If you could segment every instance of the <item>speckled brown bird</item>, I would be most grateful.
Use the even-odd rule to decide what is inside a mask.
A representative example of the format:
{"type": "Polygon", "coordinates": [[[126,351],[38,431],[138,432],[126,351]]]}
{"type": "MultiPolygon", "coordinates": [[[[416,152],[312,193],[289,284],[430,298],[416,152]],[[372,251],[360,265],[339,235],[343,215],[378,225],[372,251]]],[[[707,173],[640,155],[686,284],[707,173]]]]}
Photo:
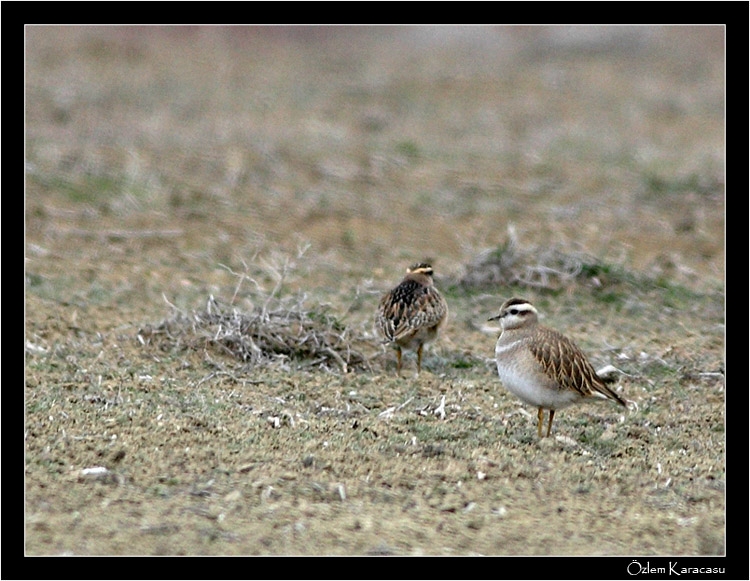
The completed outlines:
{"type": "Polygon", "coordinates": [[[488,320],[499,320],[503,329],[496,343],[495,356],[499,378],[508,390],[523,401],[538,408],[538,434],[541,439],[544,409],[549,409],[549,420],[546,435],[550,435],[552,423],[556,410],[587,400],[598,398],[609,399],[627,408],[627,402],[603,382],[581,350],[569,339],[557,331],[538,324],[538,311],[527,299],[511,298],[502,305],[498,314],[488,320]]]}
{"type": "Polygon", "coordinates": [[[407,273],[401,283],[384,295],[380,301],[377,314],[377,325],[386,343],[394,343],[397,354],[397,374],[400,374],[402,363],[402,349],[417,350],[417,374],[421,372],[422,355],[424,345],[434,340],[447,317],[448,309],[446,301],[434,286],[432,265],[425,263],[418,263],[407,269],[407,273]]]}

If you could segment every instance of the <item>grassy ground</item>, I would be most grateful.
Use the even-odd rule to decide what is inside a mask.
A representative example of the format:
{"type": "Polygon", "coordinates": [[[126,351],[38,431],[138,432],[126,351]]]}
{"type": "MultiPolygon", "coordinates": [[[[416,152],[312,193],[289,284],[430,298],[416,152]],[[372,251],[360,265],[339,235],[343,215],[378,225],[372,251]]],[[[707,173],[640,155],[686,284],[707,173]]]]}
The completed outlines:
{"type": "Polygon", "coordinates": [[[725,552],[724,248],[724,57],[722,28],[500,29],[66,28],[30,27],[26,35],[25,551],[30,555],[322,555],[717,555],[725,552]],[[597,367],[612,363],[625,372],[617,388],[639,407],[629,413],[608,405],[571,408],[558,414],[551,439],[537,440],[534,412],[502,389],[491,362],[497,331],[484,324],[512,294],[532,298],[548,324],[575,338],[597,367]],[[427,353],[420,378],[409,353],[402,378],[395,377],[395,356],[380,346],[372,321],[379,296],[400,280],[407,265],[430,259],[452,311],[445,332],[427,353]]]}

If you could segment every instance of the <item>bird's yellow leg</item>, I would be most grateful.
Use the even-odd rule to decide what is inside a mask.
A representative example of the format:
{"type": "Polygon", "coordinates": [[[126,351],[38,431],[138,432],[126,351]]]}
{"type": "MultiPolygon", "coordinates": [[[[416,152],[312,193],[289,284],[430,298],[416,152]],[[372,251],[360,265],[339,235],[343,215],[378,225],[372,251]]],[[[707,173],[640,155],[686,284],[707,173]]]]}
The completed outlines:
{"type": "Polygon", "coordinates": [[[549,415],[549,421],[547,431],[547,437],[549,437],[550,436],[551,428],[555,411],[554,409],[551,409],[549,415]]]}
{"type": "Polygon", "coordinates": [[[542,438],[542,434],[543,414],[543,408],[539,406],[538,411],[538,434],[539,438],[542,438]]]}

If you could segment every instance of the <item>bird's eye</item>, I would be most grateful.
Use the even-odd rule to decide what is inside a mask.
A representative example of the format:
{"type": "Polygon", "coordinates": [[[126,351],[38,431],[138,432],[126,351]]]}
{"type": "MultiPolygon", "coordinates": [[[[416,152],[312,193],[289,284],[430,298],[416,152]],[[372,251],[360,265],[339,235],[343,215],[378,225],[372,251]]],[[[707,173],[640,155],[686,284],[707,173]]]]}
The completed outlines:
{"type": "Polygon", "coordinates": [[[516,315],[519,313],[518,309],[511,309],[509,314],[516,315]]]}

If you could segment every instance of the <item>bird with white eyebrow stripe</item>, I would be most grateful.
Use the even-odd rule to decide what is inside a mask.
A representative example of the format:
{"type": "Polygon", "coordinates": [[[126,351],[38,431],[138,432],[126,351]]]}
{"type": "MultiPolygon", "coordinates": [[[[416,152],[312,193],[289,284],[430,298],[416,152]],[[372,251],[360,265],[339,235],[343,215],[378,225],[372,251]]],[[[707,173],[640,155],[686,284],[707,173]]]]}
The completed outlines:
{"type": "Polygon", "coordinates": [[[402,363],[402,349],[417,350],[417,375],[421,372],[422,357],[424,345],[434,340],[447,317],[448,309],[446,301],[434,285],[432,265],[425,263],[418,263],[407,269],[407,273],[401,283],[386,293],[380,300],[377,315],[377,324],[385,343],[394,343],[397,354],[397,374],[400,375],[402,363]]]}
{"type": "Polygon", "coordinates": [[[502,330],[495,347],[495,356],[499,378],[506,388],[524,402],[538,408],[537,432],[541,439],[544,410],[550,410],[546,436],[550,435],[553,419],[556,411],[577,403],[598,398],[611,400],[627,408],[627,401],[607,386],[597,373],[584,354],[573,341],[555,330],[538,324],[538,310],[526,299],[512,298],[503,303],[498,314],[488,320],[499,320],[502,330]]]}

